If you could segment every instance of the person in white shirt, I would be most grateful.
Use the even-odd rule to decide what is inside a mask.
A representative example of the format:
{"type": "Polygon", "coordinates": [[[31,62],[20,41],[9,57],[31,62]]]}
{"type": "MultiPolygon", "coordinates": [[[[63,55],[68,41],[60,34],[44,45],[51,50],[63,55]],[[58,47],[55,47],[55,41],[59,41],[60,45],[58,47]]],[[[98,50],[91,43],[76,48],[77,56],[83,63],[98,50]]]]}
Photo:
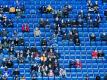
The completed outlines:
{"type": "Polygon", "coordinates": [[[39,28],[36,27],[34,30],[34,36],[36,37],[40,36],[41,32],[40,32],[39,28]]]}

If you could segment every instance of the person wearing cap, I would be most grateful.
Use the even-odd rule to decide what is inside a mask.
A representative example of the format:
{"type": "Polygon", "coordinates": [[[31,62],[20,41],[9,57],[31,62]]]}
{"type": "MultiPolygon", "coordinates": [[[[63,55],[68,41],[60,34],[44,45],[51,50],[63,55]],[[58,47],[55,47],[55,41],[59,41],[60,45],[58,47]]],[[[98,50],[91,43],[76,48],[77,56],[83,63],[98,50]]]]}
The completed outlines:
{"type": "Polygon", "coordinates": [[[36,27],[34,30],[34,36],[37,37],[41,35],[41,33],[39,29],[39,28],[36,27]]]}

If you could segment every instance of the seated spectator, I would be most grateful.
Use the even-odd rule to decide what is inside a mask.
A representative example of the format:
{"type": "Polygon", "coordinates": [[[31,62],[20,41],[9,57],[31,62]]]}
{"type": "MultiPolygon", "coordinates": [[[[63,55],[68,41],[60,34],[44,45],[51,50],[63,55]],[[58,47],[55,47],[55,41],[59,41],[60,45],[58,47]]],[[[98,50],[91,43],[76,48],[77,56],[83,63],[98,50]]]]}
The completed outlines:
{"type": "Polygon", "coordinates": [[[70,10],[72,10],[72,6],[68,5],[65,5],[62,11],[62,13],[64,17],[68,17],[70,10]]]}
{"type": "Polygon", "coordinates": [[[66,76],[66,70],[62,68],[61,67],[59,72],[60,76],[62,76],[64,79],[66,76]]]}
{"type": "Polygon", "coordinates": [[[98,55],[97,53],[98,59],[100,57],[104,57],[104,55],[103,51],[98,51],[98,55]]]}
{"type": "Polygon", "coordinates": [[[96,50],[95,49],[92,53],[92,58],[98,58],[98,51],[96,50]]]}
{"type": "Polygon", "coordinates": [[[43,63],[47,61],[47,58],[45,54],[44,53],[41,57],[41,62],[43,63]]]}
{"type": "Polygon", "coordinates": [[[7,60],[9,61],[6,61],[6,64],[7,68],[12,68],[13,66],[13,62],[11,60],[7,60]]]}
{"type": "Polygon", "coordinates": [[[69,33],[69,40],[72,41],[73,37],[73,35],[71,31],[69,33]]]}
{"type": "Polygon", "coordinates": [[[1,80],[8,80],[8,77],[7,77],[3,75],[2,77],[1,75],[1,80]]]}
{"type": "Polygon", "coordinates": [[[104,31],[100,36],[101,40],[103,41],[107,41],[107,35],[104,31]]]}
{"type": "Polygon", "coordinates": [[[41,42],[42,50],[44,51],[45,50],[47,46],[47,42],[46,39],[42,39],[41,42]]]}
{"type": "Polygon", "coordinates": [[[78,38],[74,40],[74,44],[78,46],[80,45],[80,40],[78,38]]]}
{"type": "Polygon", "coordinates": [[[104,12],[104,16],[106,17],[107,20],[107,8],[104,12]]]}
{"type": "Polygon", "coordinates": [[[3,49],[3,45],[1,44],[1,40],[0,43],[0,55],[2,53],[3,49]]]}
{"type": "Polygon", "coordinates": [[[95,41],[96,40],[96,36],[93,32],[90,36],[90,41],[95,41]]]}
{"type": "Polygon", "coordinates": [[[9,7],[7,5],[3,8],[3,12],[9,12],[9,7]]]}
{"type": "Polygon", "coordinates": [[[95,1],[95,4],[93,4],[94,13],[98,13],[99,12],[98,9],[99,11],[98,1],[95,1]]]}
{"type": "Polygon", "coordinates": [[[44,26],[48,25],[48,20],[49,19],[45,20],[41,18],[39,22],[41,28],[42,27],[46,27],[44,26]]]}
{"type": "Polygon", "coordinates": [[[8,35],[8,31],[5,30],[7,29],[2,29],[1,33],[0,34],[3,38],[4,37],[8,35]]]}
{"type": "Polygon", "coordinates": [[[16,68],[13,72],[14,77],[15,76],[19,76],[20,74],[20,73],[19,69],[16,68]]]}
{"type": "Polygon", "coordinates": [[[45,7],[44,5],[40,7],[39,10],[41,13],[46,13],[47,11],[46,5],[45,7]]]}
{"type": "Polygon", "coordinates": [[[100,76],[97,75],[95,80],[101,80],[100,76]]]}
{"type": "Polygon", "coordinates": [[[15,46],[18,46],[18,43],[19,39],[17,38],[15,38],[14,42],[15,46]]]}
{"type": "Polygon", "coordinates": [[[104,77],[104,80],[107,80],[107,73],[104,77]]]}
{"type": "Polygon", "coordinates": [[[3,71],[3,76],[2,74],[3,78],[8,78],[10,74],[10,73],[7,67],[5,67],[3,71]]]}
{"type": "Polygon", "coordinates": [[[46,12],[49,13],[53,11],[53,7],[52,9],[51,5],[48,5],[46,9],[46,12]]]}
{"type": "Polygon", "coordinates": [[[3,39],[1,41],[3,48],[8,48],[9,47],[9,43],[7,37],[3,37],[3,39]]]}
{"type": "Polygon", "coordinates": [[[54,76],[53,70],[49,70],[48,76],[52,77],[53,76],[54,76]]]}
{"type": "Polygon", "coordinates": [[[69,63],[69,67],[71,68],[72,67],[78,68],[82,68],[82,64],[80,60],[79,59],[75,59],[77,60],[74,60],[69,63]]]}
{"type": "Polygon", "coordinates": [[[89,78],[86,74],[85,80],[89,80],[89,78]]]}
{"type": "Polygon", "coordinates": [[[23,47],[24,43],[24,38],[22,36],[20,39],[19,37],[18,44],[18,45],[22,45],[23,47]]]}
{"type": "Polygon", "coordinates": [[[63,32],[62,39],[63,40],[67,40],[67,36],[66,32],[63,32]]]}
{"type": "Polygon", "coordinates": [[[41,30],[40,32],[39,28],[36,27],[34,31],[34,36],[37,37],[41,35],[41,30]]]}
{"type": "Polygon", "coordinates": [[[9,9],[9,13],[16,13],[16,8],[14,7],[10,7],[9,9]]]}
{"type": "Polygon", "coordinates": [[[31,73],[33,71],[38,72],[38,66],[39,65],[35,64],[31,66],[31,73]]]}
{"type": "Polygon", "coordinates": [[[19,63],[24,63],[25,57],[24,59],[23,52],[24,51],[20,51],[19,57],[18,60],[19,63]]]}
{"type": "Polygon", "coordinates": [[[76,65],[75,63],[76,68],[82,68],[82,64],[80,60],[78,59],[76,59],[76,65]]]}
{"type": "Polygon", "coordinates": [[[24,75],[19,79],[22,80],[26,80],[26,77],[24,75]]]}
{"type": "Polygon", "coordinates": [[[29,32],[30,31],[29,26],[28,24],[23,24],[22,27],[22,32],[29,32]]]}
{"type": "Polygon", "coordinates": [[[59,11],[55,11],[52,13],[54,18],[58,17],[59,18],[63,17],[62,16],[62,11],[58,10],[59,11]]]}
{"type": "Polygon", "coordinates": [[[0,5],[0,14],[4,13],[3,12],[3,7],[4,6],[0,5]]]}
{"type": "Polygon", "coordinates": [[[14,47],[12,46],[10,46],[8,51],[10,55],[14,54],[14,47]]]}
{"type": "Polygon", "coordinates": [[[4,16],[2,22],[3,27],[13,27],[13,23],[12,20],[6,18],[8,17],[4,16]]]}

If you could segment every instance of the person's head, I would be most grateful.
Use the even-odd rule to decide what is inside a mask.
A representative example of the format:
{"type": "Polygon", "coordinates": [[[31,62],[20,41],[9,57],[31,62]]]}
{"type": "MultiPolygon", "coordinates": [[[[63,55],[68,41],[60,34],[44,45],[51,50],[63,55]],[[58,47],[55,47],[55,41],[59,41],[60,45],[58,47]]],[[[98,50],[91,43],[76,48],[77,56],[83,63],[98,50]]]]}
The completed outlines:
{"type": "Polygon", "coordinates": [[[96,80],[101,80],[100,76],[97,75],[96,78],[96,80]]]}

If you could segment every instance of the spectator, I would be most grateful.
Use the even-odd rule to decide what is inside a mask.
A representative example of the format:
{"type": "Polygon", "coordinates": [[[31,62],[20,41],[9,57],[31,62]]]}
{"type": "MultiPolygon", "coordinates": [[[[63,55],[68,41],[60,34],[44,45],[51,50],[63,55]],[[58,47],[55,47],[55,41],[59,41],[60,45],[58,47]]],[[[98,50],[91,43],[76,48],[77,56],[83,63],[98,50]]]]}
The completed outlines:
{"type": "Polygon", "coordinates": [[[22,32],[29,32],[30,28],[29,30],[29,25],[27,24],[23,24],[22,27],[22,32]]]}
{"type": "Polygon", "coordinates": [[[98,58],[98,51],[96,50],[95,49],[92,53],[92,58],[98,58]]]}
{"type": "Polygon", "coordinates": [[[46,5],[45,7],[44,5],[40,7],[39,10],[41,13],[46,13],[47,11],[46,5]]]}
{"type": "Polygon", "coordinates": [[[23,51],[20,51],[19,55],[18,56],[18,62],[20,63],[24,63],[23,51]]]}
{"type": "Polygon", "coordinates": [[[100,76],[97,75],[96,78],[96,80],[101,80],[100,76]]]}
{"type": "Polygon", "coordinates": [[[96,36],[93,32],[90,36],[90,41],[95,41],[96,40],[96,36]]]}
{"type": "Polygon", "coordinates": [[[34,31],[34,36],[36,37],[40,36],[41,32],[40,32],[39,28],[36,27],[34,31]]]}
{"type": "Polygon", "coordinates": [[[46,12],[49,13],[53,11],[53,7],[52,9],[51,5],[48,5],[46,9],[46,12]]]}
{"type": "Polygon", "coordinates": [[[75,63],[76,68],[82,68],[82,64],[80,60],[78,59],[76,59],[76,65],[75,63]]]}
{"type": "Polygon", "coordinates": [[[107,35],[104,31],[100,36],[101,40],[103,41],[107,41],[107,35]]]}
{"type": "Polygon", "coordinates": [[[49,70],[49,72],[48,76],[52,77],[53,76],[54,76],[53,70],[49,70]]]}
{"type": "Polygon", "coordinates": [[[89,80],[89,78],[90,77],[86,76],[85,80],[89,80]]]}
{"type": "Polygon", "coordinates": [[[8,31],[5,30],[7,29],[2,29],[1,33],[0,34],[3,38],[4,37],[8,35],[8,31]]]}
{"type": "Polygon", "coordinates": [[[14,7],[10,7],[9,9],[9,13],[16,13],[16,8],[14,7]]]}
{"type": "Polygon", "coordinates": [[[38,66],[39,65],[35,64],[31,66],[31,73],[33,71],[38,72],[38,66]]]}
{"type": "Polygon", "coordinates": [[[104,80],[107,80],[107,73],[104,77],[104,80]]]}
{"type": "Polygon", "coordinates": [[[48,25],[48,20],[49,19],[45,20],[41,18],[39,22],[41,28],[42,27],[46,27],[44,26],[48,25]]]}
{"type": "Polygon", "coordinates": [[[47,42],[46,39],[42,39],[41,44],[43,52],[45,50],[47,46],[47,42]]]}
{"type": "Polygon", "coordinates": [[[20,39],[19,37],[18,44],[19,45],[23,46],[24,44],[24,38],[22,36],[20,39]]]}
{"type": "Polygon", "coordinates": [[[47,58],[45,54],[44,53],[41,57],[42,64],[43,63],[47,61],[47,58]]]}
{"type": "Polygon", "coordinates": [[[3,7],[4,6],[0,5],[0,14],[4,13],[3,12],[3,7]]]}
{"type": "Polygon", "coordinates": [[[22,80],[26,80],[25,76],[24,75],[19,79],[22,80]]]}
{"type": "Polygon", "coordinates": [[[104,15],[106,18],[107,21],[107,8],[104,12],[104,15]]]}
{"type": "Polygon", "coordinates": [[[95,4],[93,4],[94,13],[98,13],[99,12],[98,9],[99,11],[98,1],[95,1],[95,4]]]}
{"type": "Polygon", "coordinates": [[[60,76],[62,76],[64,79],[66,76],[66,70],[62,68],[61,67],[59,72],[60,76]]]}
{"type": "Polygon", "coordinates": [[[15,38],[14,42],[15,46],[18,46],[19,40],[18,38],[15,38]]]}
{"type": "Polygon", "coordinates": [[[103,51],[99,51],[97,57],[98,55],[98,59],[100,57],[104,57],[104,55],[103,51]]]}
{"type": "Polygon", "coordinates": [[[12,68],[13,66],[13,62],[10,60],[9,59],[6,63],[7,68],[12,68]]]}
{"type": "Polygon", "coordinates": [[[14,47],[12,46],[10,46],[8,51],[10,55],[14,54],[14,47]]]}
{"type": "Polygon", "coordinates": [[[9,12],[9,7],[7,5],[3,8],[3,12],[9,12]]]}
{"type": "Polygon", "coordinates": [[[8,48],[9,47],[9,43],[7,37],[3,37],[3,39],[1,41],[3,48],[8,48]]]}
{"type": "Polygon", "coordinates": [[[15,76],[16,77],[20,75],[20,73],[19,69],[16,68],[13,72],[13,76],[15,76]]]}

